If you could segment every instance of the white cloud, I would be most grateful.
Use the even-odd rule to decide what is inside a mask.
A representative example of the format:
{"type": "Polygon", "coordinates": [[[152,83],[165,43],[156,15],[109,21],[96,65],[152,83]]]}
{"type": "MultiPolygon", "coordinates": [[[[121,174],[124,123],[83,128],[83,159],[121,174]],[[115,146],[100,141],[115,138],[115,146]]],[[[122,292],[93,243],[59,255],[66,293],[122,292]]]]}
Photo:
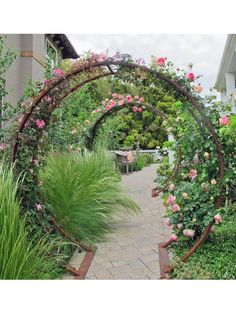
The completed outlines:
{"type": "Polygon", "coordinates": [[[144,58],[148,64],[151,55],[166,57],[177,65],[187,65],[190,63],[194,63],[193,73],[204,75],[200,80],[205,89],[207,89],[214,86],[226,38],[226,34],[155,34],[146,35],[140,34],[133,35],[125,34],[69,34],[68,36],[79,54],[89,50],[97,52],[105,51],[108,49],[111,54],[118,50],[119,50],[123,53],[129,53],[138,58],[144,58]]]}

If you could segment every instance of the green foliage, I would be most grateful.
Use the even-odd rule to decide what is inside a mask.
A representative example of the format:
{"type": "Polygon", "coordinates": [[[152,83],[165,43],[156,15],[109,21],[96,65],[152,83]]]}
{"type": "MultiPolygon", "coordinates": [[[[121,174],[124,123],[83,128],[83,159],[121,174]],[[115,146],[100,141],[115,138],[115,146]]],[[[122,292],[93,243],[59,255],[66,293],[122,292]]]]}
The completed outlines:
{"type": "Polygon", "coordinates": [[[137,159],[134,165],[134,169],[135,171],[139,171],[143,169],[145,166],[145,158],[140,154],[137,158],[137,159]]]}
{"type": "Polygon", "coordinates": [[[7,169],[1,161],[0,166],[0,279],[51,279],[58,276],[58,270],[59,262],[62,262],[62,256],[59,255],[56,257],[50,254],[58,245],[56,240],[48,242],[49,237],[45,236],[35,243],[34,239],[28,240],[25,224],[25,220],[20,217],[20,204],[16,196],[19,185],[19,180],[16,181],[13,173],[13,169],[7,169]]]}
{"type": "Polygon", "coordinates": [[[176,279],[236,279],[236,262],[235,264],[236,256],[236,216],[234,216],[219,227],[213,235],[192,255],[187,263],[179,263],[179,258],[185,253],[188,248],[185,244],[175,246],[174,253],[175,257],[174,261],[174,265],[177,266],[174,270],[171,276],[176,279]]]}
{"type": "Polygon", "coordinates": [[[152,154],[147,153],[143,153],[145,154],[142,154],[142,158],[143,157],[145,162],[145,166],[148,166],[154,163],[154,160],[152,154]]]}
{"type": "Polygon", "coordinates": [[[116,171],[112,157],[101,151],[81,154],[57,153],[53,153],[49,155],[45,166],[39,174],[43,182],[42,189],[45,199],[49,204],[58,224],[64,228],[69,234],[76,238],[91,242],[100,240],[111,230],[111,226],[114,216],[122,213],[125,214],[138,211],[137,205],[125,195],[119,183],[119,176],[116,171]]]}

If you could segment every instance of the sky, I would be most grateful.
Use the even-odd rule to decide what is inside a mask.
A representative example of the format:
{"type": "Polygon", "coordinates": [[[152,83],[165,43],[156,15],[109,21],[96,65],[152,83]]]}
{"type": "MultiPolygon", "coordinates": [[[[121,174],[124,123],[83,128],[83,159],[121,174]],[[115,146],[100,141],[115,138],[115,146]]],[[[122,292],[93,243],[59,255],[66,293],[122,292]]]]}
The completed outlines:
{"type": "Polygon", "coordinates": [[[79,54],[89,50],[99,53],[108,50],[112,56],[118,49],[123,53],[128,53],[137,58],[143,58],[146,62],[148,64],[151,55],[159,57],[166,57],[176,65],[179,66],[186,66],[190,63],[194,64],[192,71],[197,75],[203,75],[200,82],[204,88],[205,92],[210,88],[214,87],[227,35],[225,34],[141,34],[89,34],[68,34],[68,36],[75,48],[79,54]]]}

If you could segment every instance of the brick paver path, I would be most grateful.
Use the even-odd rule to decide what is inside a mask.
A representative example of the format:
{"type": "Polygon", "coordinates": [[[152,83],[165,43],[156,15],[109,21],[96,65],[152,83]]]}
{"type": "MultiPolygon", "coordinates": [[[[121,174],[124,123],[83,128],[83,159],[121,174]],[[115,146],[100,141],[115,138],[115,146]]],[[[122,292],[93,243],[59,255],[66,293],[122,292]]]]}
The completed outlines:
{"type": "Polygon", "coordinates": [[[142,214],[135,216],[128,216],[126,220],[116,224],[114,233],[109,236],[106,242],[98,243],[98,249],[85,279],[159,279],[159,260],[157,243],[169,239],[170,230],[163,224],[163,215],[165,210],[161,198],[151,198],[151,188],[155,186],[154,181],[156,174],[156,165],[152,165],[138,172],[128,175],[122,176],[122,182],[131,197],[135,200],[142,210],[142,214]]]}
{"type": "MultiPolygon", "coordinates": [[[[170,230],[167,226],[163,224],[163,217],[165,209],[160,198],[151,198],[151,189],[156,185],[153,182],[156,176],[156,165],[152,165],[132,174],[122,176],[122,183],[131,197],[135,200],[142,210],[142,213],[137,216],[128,216],[114,226],[113,233],[108,236],[106,242],[99,243],[97,251],[87,274],[86,279],[159,279],[159,266],[158,243],[169,239],[170,234],[170,230]]],[[[76,252],[69,263],[78,269],[85,254],[76,252]]],[[[73,279],[73,275],[65,274],[62,279],[73,279]]]]}

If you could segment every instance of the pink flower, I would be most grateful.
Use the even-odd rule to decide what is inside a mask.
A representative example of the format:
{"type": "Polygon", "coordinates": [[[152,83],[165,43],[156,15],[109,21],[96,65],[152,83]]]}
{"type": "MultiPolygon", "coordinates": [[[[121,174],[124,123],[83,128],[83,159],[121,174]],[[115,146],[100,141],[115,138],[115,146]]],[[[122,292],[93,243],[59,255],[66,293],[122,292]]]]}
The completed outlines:
{"type": "Polygon", "coordinates": [[[112,100],[110,100],[110,106],[112,107],[116,106],[116,102],[112,100]]]}
{"type": "Polygon", "coordinates": [[[197,93],[201,93],[203,91],[203,87],[199,84],[194,86],[194,91],[197,93]]]}
{"type": "Polygon", "coordinates": [[[166,58],[160,57],[156,59],[156,64],[159,66],[164,67],[165,65],[166,58]]]}
{"type": "Polygon", "coordinates": [[[138,108],[137,106],[134,106],[132,110],[134,111],[132,112],[137,112],[138,108]]]}
{"type": "Polygon", "coordinates": [[[139,96],[137,95],[133,98],[137,100],[139,99],[139,96]]]}
{"type": "Polygon", "coordinates": [[[171,226],[170,219],[169,218],[165,218],[165,220],[164,221],[167,226],[171,226]]]}
{"type": "Polygon", "coordinates": [[[168,204],[166,205],[171,205],[169,204],[173,205],[175,201],[176,197],[175,199],[175,195],[174,197],[172,194],[170,194],[167,199],[166,203],[168,204]]]}
{"type": "Polygon", "coordinates": [[[43,99],[43,101],[48,102],[49,102],[53,99],[49,96],[45,96],[43,99]]]}
{"type": "Polygon", "coordinates": [[[118,106],[122,106],[124,103],[124,101],[123,100],[119,100],[118,102],[118,106]]]}
{"type": "Polygon", "coordinates": [[[223,116],[219,119],[219,121],[221,126],[225,126],[228,125],[230,121],[229,117],[223,116]]]}
{"type": "Polygon", "coordinates": [[[97,61],[100,62],[106,61],[108,57],[107,54],[103,53],[101,53],[97,55],[97,61]]]}
{"type": "Polygon", "coordinates": [[[50,82],[49,78],[48,80],[47,78],[44,82],[45,85],[48,85],[50,82]]]}
{"type": "Polygon", "coordinates": [[[174,213],[180,211],[180,206],[177,204],[173,204],[172,209],[172,210],[174,213]]]}
{"type": "Polygon", "coordinates": [[[37,119],[35,122],[36,127],[41,129],[44,128],[45,124],[45,121],[41,119],[37,119]]]}
{"type": "Polygon", "coordinates": [[[117,98],[118,94],[117,96],[117,93],[113,93],[112,96],[113,98],[117,98]]]}
{"type": "Polygon", "coordinates": [[[111,108],[111,106],[110,105],[106,105],[106,108],[105,106],[106,111],[110,110],[111,108]]]}
{"type": "Polygon", "coordinates": [[[214,216],[215,222],[217,223],[222,222],[222,217],[218,214],[214,216]]]}
{"type": "Polygon", "coordinates": [[[5,143],[1,143],[0,146],[0,151],[4,151],[6,149],[7,145],[5,143]]]}
{"type": "Polygon", "coordinates": [[[144,100],[144,97],[140,97],[139,101],[142,102],[144,102],[145,98],[144,100]]]}
{"type": "Polygon", "coordinates": [[[132,98],[129,94],[126,98],[126,99],[128,103],[132,102],[132,98]]]}
{"type": "Polygon", "coordinates": [[[190,72],[186,74],[186,76],[189,81],[193,81],[195,79],[195,75],[191,72],[190,72]]]}
{"type": "Polygon", "coordinates": [[[40,204],[35,204],[35,206],[37,210],[37,211],[41,211],[42,209],[42,205],[40,204]]]}
{"type": "Polygon", "coordinates": [[[195,235],[195,231],[190,229],[185,229],[184,228],[183,233],[186,237],[191,237],[191,238],[195,235]]]}
{"type": "Polygon", "coordinates": [[[106,105],[106,101],[103,100],[102,103],[103,107],[104,106],[106,105]]]}
{"type": "Polygon", "coordinates": [[[178,236],[174,234],[171,234],[170,239],[173,241],[177,241],[178,240],[178,236]]]}
{"type": "Polygon", "coordinates": [[[138,113],[139,111],[141,113],[143,110],[140,106],[138,109],[138,113]]]}
{"type": "Polygon", "coordinates": [[[55,68],[54,70],[53,68],[53,74],[56,76],[61,77],[59,76],[64,76],[64,72],[60,69],[59,68],[55,68]]]}
{"type": "Polygon", "coordinates": [[[169,190],[172,191],[174,191],[175,187],[175,186],[172,182],[169,186],[169,190]]]}
{"type": "Polygon", "coordinates": [[[191,169],[188,175],[193,181],[197,176],[197,170],[193,169],[191,169]]]}
{"type": "Polygon", "coordinates": [[[124,96],[122,95],[118,95],[118,99],[121,100],[125,99],[124,98],[124,96]]]}

